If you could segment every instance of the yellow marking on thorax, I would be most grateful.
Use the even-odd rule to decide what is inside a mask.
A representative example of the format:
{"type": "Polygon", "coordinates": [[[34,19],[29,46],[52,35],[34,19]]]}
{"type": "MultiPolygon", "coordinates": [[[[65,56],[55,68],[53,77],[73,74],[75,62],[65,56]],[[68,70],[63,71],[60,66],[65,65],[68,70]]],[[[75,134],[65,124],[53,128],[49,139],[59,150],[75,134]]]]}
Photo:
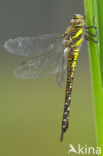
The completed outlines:
{"type": "Polygon", "coordinates": [[[80,39],[76,42],[77,43],[72,46],[74,47],[79,47],[82,42],[83,38],[80,39]]]}
{"type": "MultiPolygon", "coordinates": [[[[83,32],[83,29],[82,28],[78,30],[75,36],[72,37],[72,39],[78,38],[83,32]]],[[[75,47],[79,47],[83,39],[82,37],[72,46],[75,47]]]]}
{"type": "Polygon", "coordinates": [[[76,38],[77,37],[83,33],[83,30],[81,29],[79,29],[76,34],[76,35],[71,38],[76,38]]]}

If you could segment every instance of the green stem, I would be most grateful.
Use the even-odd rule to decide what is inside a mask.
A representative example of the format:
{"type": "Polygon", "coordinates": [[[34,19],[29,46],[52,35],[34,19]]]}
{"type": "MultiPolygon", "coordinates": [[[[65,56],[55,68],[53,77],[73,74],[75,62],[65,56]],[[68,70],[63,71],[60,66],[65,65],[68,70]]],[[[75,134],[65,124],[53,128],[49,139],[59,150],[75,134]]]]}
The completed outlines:
{"type": "MultiPolygon", "coordinates": [[[[93,17],[95,20],[95,25],[97,26],[98,32],[98,43],[97,45],[91,41],[89,41],[89,53],[90,65],[91,77],[92,85],[93,97],[93,101],[95,105],[95,116],[96,126],[97,142],[99,147],[103,148],[103,91],[102,87],[103,75],[103,19],[100,17],[103,17],[103,8],[102,10],[103,5],[103,1],[101,0],[84,0],[86,16],[87,21],[87,25],[89,26],[93,25],[93,17]]],[[[103,150],[101,155],[102,156],[103,156],[103,150]]]]}

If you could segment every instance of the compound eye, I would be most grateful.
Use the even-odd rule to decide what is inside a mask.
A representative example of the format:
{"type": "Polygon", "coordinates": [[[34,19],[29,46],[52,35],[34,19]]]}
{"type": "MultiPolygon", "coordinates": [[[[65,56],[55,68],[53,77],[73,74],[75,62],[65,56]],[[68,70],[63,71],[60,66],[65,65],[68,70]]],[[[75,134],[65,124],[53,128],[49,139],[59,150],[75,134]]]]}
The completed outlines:
{"type": "Polygon", "coordinates": [[[77,15],[75,13],[73,16],[73,19],[77,19],[77,15]]]}

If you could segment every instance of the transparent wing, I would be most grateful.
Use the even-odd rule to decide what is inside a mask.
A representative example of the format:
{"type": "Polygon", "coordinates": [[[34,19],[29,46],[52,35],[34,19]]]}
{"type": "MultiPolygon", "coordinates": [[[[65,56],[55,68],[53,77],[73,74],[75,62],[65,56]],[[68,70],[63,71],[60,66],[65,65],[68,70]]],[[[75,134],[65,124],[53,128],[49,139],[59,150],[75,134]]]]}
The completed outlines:
{"type": "Polygon", "coordinates": [[[14,39],[10,39],[5,42],[4,44],[4,48],[9,52],[16,55],[19,55],[27,57],[35,56],[44,55],[47,53],[50,53],[61,45],[63,39],[63,35],[62,34],[58,35],[60,34],[48,34],[50,35],[45,35],[34,37],[18,37],[14,39]]]}
{"type": "MultiPolygon", "coordinates": [[[[63,50],[63,46],[59,46],[61,47],[58,47],[58,49],[53,50],[49,55],[45,54],[47,55],[35,57],[34,59],[30,60],[27,61],[18,66],[14,72],[14,74],[17,78],[24,79],[32,79],[32,78],[36,79],[42,77],[44,77],[48,75],[53,74],[60,72],[61,72],[60,68],[61,68],[64,57],[63,50]]],[[[64,70],[64,68],[61,69],[64,70]]]]}
{"type": "Polygon", "coordinates": [[[64,58],[64,52],[63,54],[64,49],[63,40],[63,35],[51,34],[47,35],[46,35],[35,37],[18,37],[14,39],[10,39],[5,42],[4,44],[4,48],[9,52],[16,55],[22,55],[20,56],[30,57],[35,56],[35,58],[22,63],[22,64],[18,66],[14,72],[14,74],[17,78],[24,79],[32,79],[32,78],[36,79],[42,77],[44,77],[48,75],[58,73],[57,76],[57,82],[59,86],[61,86],[63,82],[65,76],[66,70],[65,71],[66,62],[64,58]]]}
{"type": "Polygon", "coordinates": [[[59,69],[58,72],[56,80],[59,87],[62,87],[62,85],[64,81],[65,77],[67,73],[67,58],[63,58],[60,65],[58,69],[59,69]]]}

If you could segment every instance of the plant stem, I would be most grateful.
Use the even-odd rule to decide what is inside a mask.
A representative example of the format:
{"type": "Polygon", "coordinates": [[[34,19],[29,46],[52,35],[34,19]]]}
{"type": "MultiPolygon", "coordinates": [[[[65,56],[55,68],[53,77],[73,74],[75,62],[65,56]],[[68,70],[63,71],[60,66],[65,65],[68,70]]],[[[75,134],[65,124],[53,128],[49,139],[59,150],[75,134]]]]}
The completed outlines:
{"type": "MultiPolygon", "coordinates": [[[[103,19],[101,22],[100,18],[103,17],[103,9],[99,9],[103,6],[103,4],[100,3],[101,2],[103,3],[103,1],[101,0],[84,0],[85,8],[86,17],[87,21],[87,25],[89,26],[93,25],[93,17],[95,20],[95,25],[97,26],[98,32],[98,41],[97,45],[91,41],[89,41],[89,53],[90,65],[91,79],[92,85],[93,99],[95,111],[96,130],[97,138],[97,143],[99,147],[103,148],[103,91],[102,87],[103,73],[103,19]]],[[[102,156],[103,156],[103,150],[101,155],[102,156]]],[[[92,32],[93,34],[93,31],[92,32]]]]}

